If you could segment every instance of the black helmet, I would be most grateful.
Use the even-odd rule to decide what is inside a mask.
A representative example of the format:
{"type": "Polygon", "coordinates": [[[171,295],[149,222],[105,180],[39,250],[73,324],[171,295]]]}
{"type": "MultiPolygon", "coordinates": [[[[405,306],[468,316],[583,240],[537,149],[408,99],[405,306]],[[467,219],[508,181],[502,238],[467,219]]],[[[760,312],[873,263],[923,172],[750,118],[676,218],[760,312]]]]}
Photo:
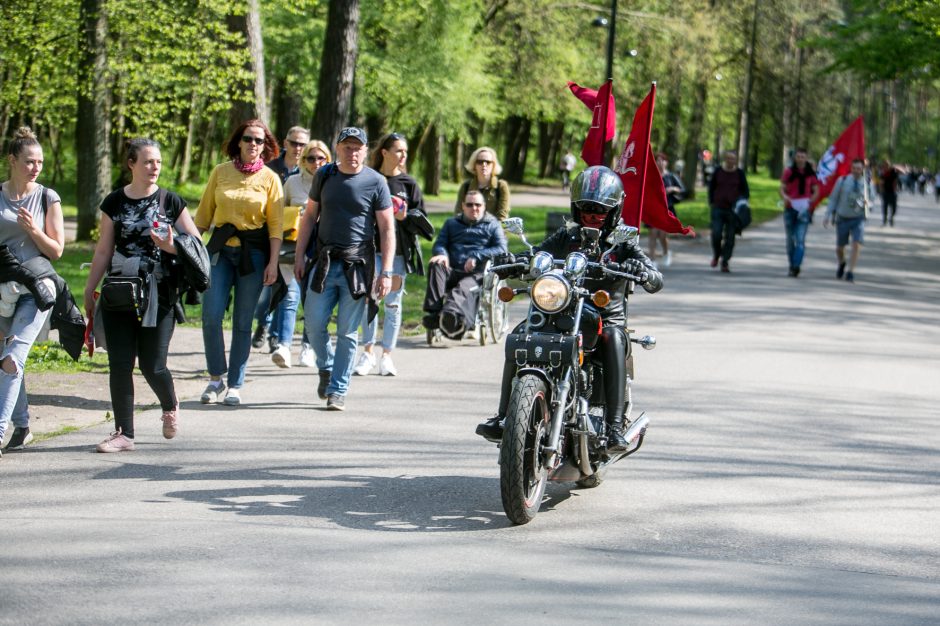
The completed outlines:
{"type": "Polygon", "coordinates": [[[572,183],[570,197],[571,201],[570,208],[573,220],[581,226],[585,226],[585,214],[590,214],[595,219],[587,218],[588,225],[606,230],[612,229],[620,215],[623,201],[625,196],[622,183],[618,175],[609,168],[602,166],[592,166],[579,173],[572,183]],[[603,215],[603,220],[599,219],[603,215]]]}

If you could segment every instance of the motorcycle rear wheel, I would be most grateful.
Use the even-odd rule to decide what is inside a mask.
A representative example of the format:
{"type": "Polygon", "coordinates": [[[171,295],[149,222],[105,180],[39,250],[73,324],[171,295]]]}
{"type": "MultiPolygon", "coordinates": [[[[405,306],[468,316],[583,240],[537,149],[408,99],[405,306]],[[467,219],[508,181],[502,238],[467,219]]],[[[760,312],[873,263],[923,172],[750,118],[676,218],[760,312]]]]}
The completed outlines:
{"type": "Polygon", "coordinates": [[[508,518],[516,525],[526,524],[534,518],[540,507],[548,475],[543,449],[549,436],[550,424],[550,411],[546,396],[547,384],[538,376],[526,375],[519,378],[514,385],[508,408],[500,454],[500,484],[503,507],[508,518]]]}

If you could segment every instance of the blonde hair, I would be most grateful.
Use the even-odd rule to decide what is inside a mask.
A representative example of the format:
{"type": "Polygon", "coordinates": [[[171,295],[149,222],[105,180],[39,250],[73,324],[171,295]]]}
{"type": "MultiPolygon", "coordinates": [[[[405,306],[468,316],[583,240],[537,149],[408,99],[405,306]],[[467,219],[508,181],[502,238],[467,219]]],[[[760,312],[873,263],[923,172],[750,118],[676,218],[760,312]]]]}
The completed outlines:
{"type": "Polygon", "coordinates": [[[502,168],[498,160],[497,154],[495,150],[486,146],[482,146],[473,151],[465,165],[465,170],[469,173],[475,175],[475,165],[481,152],[486,151],[492,154],[494,163],[493,175],[497,176],[501,174],[502,168]]]}
{"type": "Polygon", "coordinates": [[[326,162],[328,163],[332,161],[330,151],[326,144],[320,140],[310,140],[301,152],[301,161],[307,157],[311,150],[316,149],[322,152],[326,157],[326,162]]]}
{"type": "Polygon", "coordinates": [[[8,147],[8,155],[17,158],[27,147],[40,146],[36,135],[29,126],[24,126],[17,129],[13,134],[13,138],[8,147]]]}

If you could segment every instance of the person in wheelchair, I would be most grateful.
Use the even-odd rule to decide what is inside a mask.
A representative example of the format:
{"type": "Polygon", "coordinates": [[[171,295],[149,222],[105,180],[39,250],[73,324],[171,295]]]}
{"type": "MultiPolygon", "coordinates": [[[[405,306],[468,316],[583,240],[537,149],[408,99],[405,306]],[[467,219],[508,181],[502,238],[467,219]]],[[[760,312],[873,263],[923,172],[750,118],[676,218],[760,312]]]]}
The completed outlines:
{"type": "Polygon", "coordinates": [[[473,326],[476,316],[484,266],[487,260],[508,250],[506,240],[499,222],[485,211],[485,199],[477,189],[467,192],[462,205],[462,214],[447,220],[441,229],[432,249],[433,256],[429,259],[428,282],[423,308],[425,312],[423,323],[428,330],[440,329],[448,338],[461,339],[466,331],[473,326]]]}
{"type": "MultiPolygon", "coordinates": [[[[533,249],[533,253],[541,250],[550,253],[553,257],[563,259],[571,252],[580,251],[588,255],[590,261],[598,261],[599,253],[591,253],[584,248],[585,230],[593,228],[594,240],[604,242],[619,221],[625,194],[619,177],[607,167],[593,165],[580,173],[572,183],[570,211],[573,222],[562,227],[533,249]]],[[[627,318],[626,294],[629,282],[623,278],[605,277],[591,280],[587,286],[592,292],[602,288],[610,293],[611,301],[601,312],[603,323],[600,348],[604,366],[605,410],[605,420],[608,426],[608,450],[613,452],[626,450],[627,443],[623,433],[624,410],[626,388],[625,363],[628,352],[628,339],[625,330],[627,318]]],[[[620,270],[638,277],[640,285],[649,293],[655,293],[663,287],[662,276],[639,246],[638,239],[631,239],[615,248],[608,260],[619,265],[620,270]]],[[[475,433],[492,442],[501,442],[503,431],[502,425],[508,407],[515,368],[514,362],[507,361],[504,366],[500,400],[496,416],[478,424],[475,433]]],[[[519,260],[508,254],[494,260],[494,264],[499,265],[519,260]]]]}

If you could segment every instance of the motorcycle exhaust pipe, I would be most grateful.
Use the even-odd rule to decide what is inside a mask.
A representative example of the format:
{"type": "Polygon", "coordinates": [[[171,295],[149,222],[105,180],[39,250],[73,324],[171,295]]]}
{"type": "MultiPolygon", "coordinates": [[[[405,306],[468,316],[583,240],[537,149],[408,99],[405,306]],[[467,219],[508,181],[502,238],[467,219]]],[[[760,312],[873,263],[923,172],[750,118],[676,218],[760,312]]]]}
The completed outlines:
{"type": "Polygon", "coordinates": [[[625,437],[628,443],[628,448],[624,455],[630,454],[638,449],[650,421],[650,419],[643,413],[632,423],[625,433],[625,437]]]}

